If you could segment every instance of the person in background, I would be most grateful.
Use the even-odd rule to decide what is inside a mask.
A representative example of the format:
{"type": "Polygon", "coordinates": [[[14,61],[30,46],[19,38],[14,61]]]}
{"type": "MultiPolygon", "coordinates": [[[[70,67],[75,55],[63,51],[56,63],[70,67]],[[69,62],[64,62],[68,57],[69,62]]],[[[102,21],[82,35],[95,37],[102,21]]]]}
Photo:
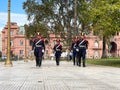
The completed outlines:
{"type": "Polygon", "coordinates": [[[45,44],[43,38],[42,40],[42,35],[39,33],[38,33],[36,38],[33,42],[32,50],[34,50],[34,53],[36,61],[36,66],[39,66],[40,67],[42,63],[42,60],[45,49],[45,44]]]}
{"type": "Polygon", "coordinates": [[[70,51],[69,54],[69,60],[71,61],[73,57],[72,51],[70,51]]]}
{"type": "Polygon", "coordinates": [[[62,45],[60,44],[60,40],[56,40],[57,43],[55,44],[53,50],[55,51],[55,55],[56,65],[58,66],[60,63],[60,59],[62,51],[62,45]]]}

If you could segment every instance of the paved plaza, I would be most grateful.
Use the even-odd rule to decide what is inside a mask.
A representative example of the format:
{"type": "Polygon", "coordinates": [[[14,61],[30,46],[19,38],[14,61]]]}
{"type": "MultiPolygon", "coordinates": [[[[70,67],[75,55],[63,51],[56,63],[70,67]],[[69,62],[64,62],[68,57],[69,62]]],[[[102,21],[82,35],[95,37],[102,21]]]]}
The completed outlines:
{"type": "Polygon", "coordinates": [[[73,66],[72,62],[62,61],[60,62],[60,66],[56,66],[55,61],[49,60],[44,60],[41,67],[36,67],[35,65],[35,61],[30,61],[26,62],[22,61],[13,61],[13,67],[4,67],[4,62],[0,62],[0,90],[120,90],[120,68],[109,67],[105,66],[101,66],[87,65],[87,67],[81,67],[73,66]]]}

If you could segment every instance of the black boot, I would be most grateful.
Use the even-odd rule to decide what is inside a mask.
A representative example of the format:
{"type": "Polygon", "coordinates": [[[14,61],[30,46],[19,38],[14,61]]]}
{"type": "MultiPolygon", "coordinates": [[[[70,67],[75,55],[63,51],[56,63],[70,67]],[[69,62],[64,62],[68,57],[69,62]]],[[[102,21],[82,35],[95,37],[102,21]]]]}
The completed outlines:
{"type": "Polygon", "coordinates": [[[83,63],[83,67],[86,67],[85,62],[84,60],[83,63]]]}
{"type": "Polygon", "coordinates": [[[41,67],[42,61],[42,57],[39,57],[39,67],[41,67]]]}
{"type": "Polygon", "coordinates": [[[59,66],[59,58],[57,58],[56,63],[57,66],[59,66]]]}
{"type": "Polygon", "coordinates": [[[40,58],[36,57],[36,67],[39,66],[39,59],[40,58]]]}

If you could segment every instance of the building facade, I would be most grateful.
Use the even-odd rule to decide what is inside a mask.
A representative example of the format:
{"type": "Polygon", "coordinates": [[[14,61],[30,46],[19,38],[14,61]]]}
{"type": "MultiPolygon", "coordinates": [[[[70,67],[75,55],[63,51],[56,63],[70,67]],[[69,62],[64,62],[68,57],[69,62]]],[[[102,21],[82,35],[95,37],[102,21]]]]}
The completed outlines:
{"type": "MultiPolygon", "coordinates": [[[[11,39],[10,43],[11,47],[11,54],[15,56],[24,58],[25,56],[25,44],[26,46],[26,51],[28,53],[26,53],[28,57],[29,53],[30,49],[31,51],[31,47],[29,41],[30,40],[25,39],[25,35],[23,34],[25,34],[24,27],[21,26],[20,28],[17,24],[18,23],[12,22],[11,25],[11,30],[10,28],[11,32],[10,31],[11,39]]],[[[7,36],[8,26],[7,25],[3,28],[2,33],[2,55],[7,55],[7,42],[8,34],[7,36]]]]}
{"type": "MultiPolygon", "coordinates": [[[[86,57],[89,58],[101,58],[102,56],[102,51],[103,43],[102,39],[98,38],[100,37],[95,36],[91,33],[88,35],[86,35],[86,41],[87,39],[89,43],[88,46],[86,57]]],[[[107,44],[106,47],[106,53],[108,57],[119,57],[120,55],[120,41],[119,43],[120,39],[120,33],[117,33],[116,36],[112,37],[111,38],[109,46],[107,44]]],[[[50,33],[50,39],[48,45],[46,45],[47,49],[46,47],[48,53],[47,53],[49,57],[52,53],[54,51],[52,49],[56,42],[55,43],[56,37],[59,38],[60,38],[60,36],[56,36],[52,33],[50,33]]],[[[62,53],[69,52],[69,48],[65,48],[67,49],[62,53]]],[[[61,39],[61,43],[63,46],[64,47],[62,40],[61,39]]]]}
{"type": "MultiPolygon", "coordinates": [[[[11,46],[11,53],[16,56],[21,57],[25,58],[23,57],[27,56],[28,57],[34,56],[33,55],[31,51],[33,50],[31,50],[32,48],[30,43],[31,41],[27,39],[25,39],[25,34],[24,36],[25,32],[24,27],[22,26],[19,27],[16,22],[11,22],[11,33],[10,31],[11,38],[11,42],[10,40],[11,46]],[[25,52],[26,50],[26,54],[25,52]]],[[[87,34],[86,39],[87,39],[89,43],[87,53],[87,58],[101,58],[102,54],[102,40],[100,39],[96,36],[95,37],[92,33],[88,35],[87,34]]],[[[106,52],[108,56],[118,56],[119,58],[120,52],[120,35],[118,32],[115,37],[111,37],[111,39],[110,46],[105,46],[107,47],[106,52]]],[[[49,34],[49,38],[45,38],[45,41],[49,41],[48,42],[46,45],[45,57],[50,57],[53,52],[53,47],[55,44],[56,38],[55,34],[51,33],[49,34]]],[[[7,51],[7,35],[8,27],[7,25],[3,28],[2,33],[2,55],[6,55],[7,51]]],[[[63,53],[67,52],[67,47],[66,49],[63,53]]],[[[61,39],[61,44],[63,44],[62,41],[61,39]]],[[[59,38],[60,38],[60,36],[56,36],[59,38]]]]}
{"type": "Polygon", "coordinates": [[[2,33],[0,31],[0,53],[2,50],[2,33]]]}

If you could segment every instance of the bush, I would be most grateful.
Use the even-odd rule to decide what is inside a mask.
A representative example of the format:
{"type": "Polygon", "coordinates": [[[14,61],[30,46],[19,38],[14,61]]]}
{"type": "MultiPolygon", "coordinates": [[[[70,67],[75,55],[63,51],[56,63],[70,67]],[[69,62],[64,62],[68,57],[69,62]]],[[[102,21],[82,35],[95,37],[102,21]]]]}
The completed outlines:
{"type": "Polygon", "coordinates": [[[93,60],[88,59],[87,62],[89,64],[102,65],[107,66],[120,67],[120,59],[112,58],[108,58],[110,59],[91,59],[93,60]]]}

